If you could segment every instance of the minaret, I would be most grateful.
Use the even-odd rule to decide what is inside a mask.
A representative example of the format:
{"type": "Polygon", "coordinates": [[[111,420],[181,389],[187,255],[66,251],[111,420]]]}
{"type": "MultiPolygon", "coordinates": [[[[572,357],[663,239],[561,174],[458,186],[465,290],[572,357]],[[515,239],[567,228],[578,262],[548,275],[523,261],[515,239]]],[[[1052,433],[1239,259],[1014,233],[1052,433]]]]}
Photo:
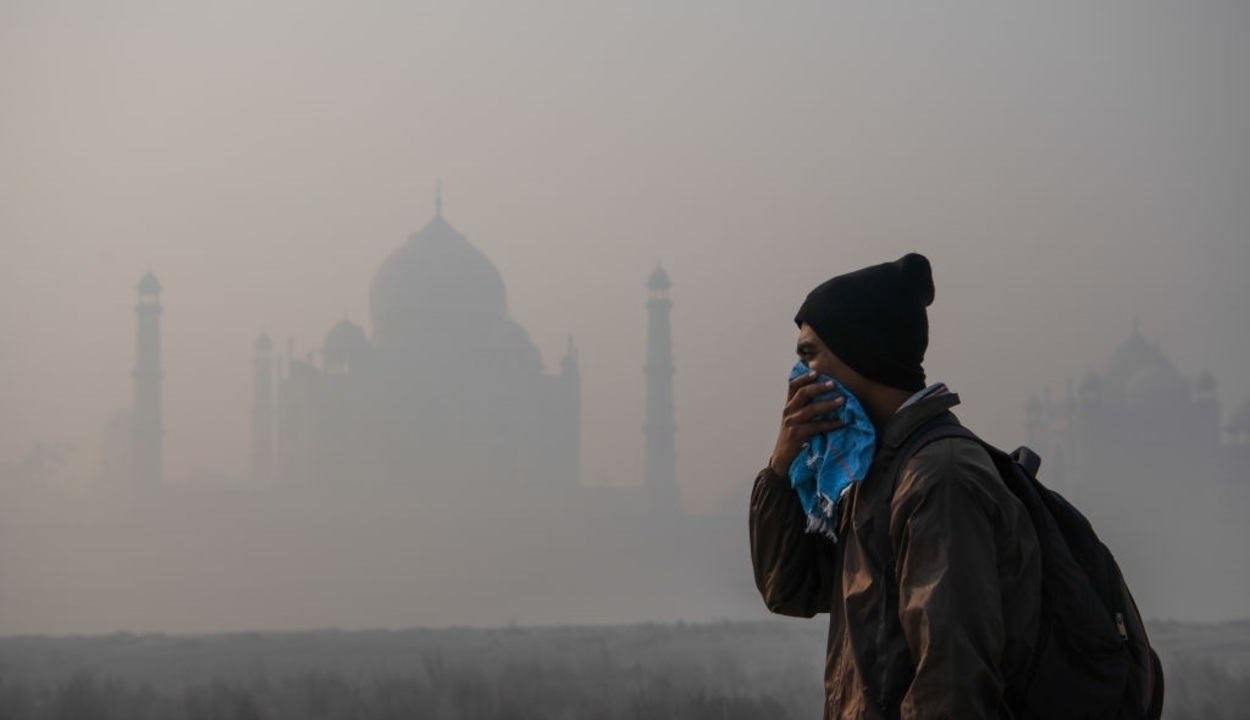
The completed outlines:
{"type": "Polygon", "coordinates": [[[667,510],[678,510],[680,498],[676,482],[676,455],[673,386],[674,365],[672,351],[670,314],[672,305],[668,295],[671,284],[667,273],[658,265],[647,282],[648,338],[646,377],[646,410],[644,427],[646,487],[648,493],[660,508],[667,510]]]}
{"type": "Polygon", "coordinates": [[[580,483],[581,471],[580,457],[581,439],[581,432],[579,352],[572,335],[569,335],[566,353],[560,363],[560,395],[565,418],[564,435],[565,444],[561,454],[564,459],[563,468],[569,485],[576,486],[580,483]]]}
{"type": "Polygon", "coordinates": [[[252,422],[251,462],[253,483],[266,486],[273,478],[274,424],[274,395],[273,380],[274,374],[273,343],[268,335],[262,333],[254,342],[254,392],[252,422]]]}
{"type": "Polygon", "coordinates": [[[161,286],[157,278],[149,271],[141,279],[137,287],[138,301],[135,310],[138,320],[136,342],[136,363],[133,373],[135,393],[133,415],[133,472],[136,485],[145,489],[157,487],[162,483],[163,443],[161,387],[163,375],[160,360],[160,317],[162,310],[159,299],[161,286]]]}

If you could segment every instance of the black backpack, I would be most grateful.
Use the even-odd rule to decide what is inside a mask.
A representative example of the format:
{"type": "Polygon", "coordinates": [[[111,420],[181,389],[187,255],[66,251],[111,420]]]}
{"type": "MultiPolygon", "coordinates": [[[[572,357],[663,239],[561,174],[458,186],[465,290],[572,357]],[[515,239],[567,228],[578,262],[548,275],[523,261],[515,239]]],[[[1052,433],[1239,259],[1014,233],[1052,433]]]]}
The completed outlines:
{"type": "Polygon", "coordinates": [[[1038,536],[1042,562],[1042,596],[1039,635],[1029,668],[1018,678],[1008,678],[1007,703],[1020,720],[1157,720],[1161,717],[1164,687],[1162,666],[1149,641],[1142,619],[1113,555],[1097,537],[1089,521],[1058,493],[1043,486],[1036,478],[1042,460],[1026,446],[1009,454],[990,446],[947,413],[925,424],[906,441],[896,457],[891,479],[895,484],[905,462],[926,444],[945,438],[965,438],[979,443],[988,453],[1005,485],[1025,506],[1038,536]]]}

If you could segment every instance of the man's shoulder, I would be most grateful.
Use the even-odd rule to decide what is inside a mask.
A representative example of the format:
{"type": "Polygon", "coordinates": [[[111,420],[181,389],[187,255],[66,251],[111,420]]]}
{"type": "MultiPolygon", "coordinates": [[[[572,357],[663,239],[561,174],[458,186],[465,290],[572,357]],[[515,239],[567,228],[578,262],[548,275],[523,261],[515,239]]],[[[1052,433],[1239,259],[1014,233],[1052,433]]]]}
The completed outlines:
{"type": "Polygon", "coordinates": [[[931,441],[915,451],[906,461],[900,470],[895,497],[906,494],[933,492],[952,484],[979,494],[987,494],[992,497],[999,497],[1006,489],[988,452],[979,442],[966,437],[948,437],[931,441]]]}

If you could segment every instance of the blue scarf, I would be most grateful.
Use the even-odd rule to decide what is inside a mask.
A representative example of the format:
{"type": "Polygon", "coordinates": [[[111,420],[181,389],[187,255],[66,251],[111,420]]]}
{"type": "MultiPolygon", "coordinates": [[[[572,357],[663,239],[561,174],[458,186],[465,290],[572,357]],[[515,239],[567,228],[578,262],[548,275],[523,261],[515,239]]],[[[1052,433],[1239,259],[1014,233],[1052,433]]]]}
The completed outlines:
{"type": "MultiPolygon", "coordinates": [[[[819,533],[836,542],[837,503],[851,485],[862,481],[870,468],[875,450],[875,429],[859,401],[839,382],[833,390],[816,398],[811,402],[823,402],[840,396],[845,398],[845,404],[833,413],[843,424],[841,428],[811,437],[788,469],[791,484],[797,493],[807,518],[807,532],[819,533]]],[[[790,372],[791,380],[809,372],[809,368],[799,361],[790,372]]],[[[827,383],[831,378],[821,375],[814,382],[827,383]]]]}

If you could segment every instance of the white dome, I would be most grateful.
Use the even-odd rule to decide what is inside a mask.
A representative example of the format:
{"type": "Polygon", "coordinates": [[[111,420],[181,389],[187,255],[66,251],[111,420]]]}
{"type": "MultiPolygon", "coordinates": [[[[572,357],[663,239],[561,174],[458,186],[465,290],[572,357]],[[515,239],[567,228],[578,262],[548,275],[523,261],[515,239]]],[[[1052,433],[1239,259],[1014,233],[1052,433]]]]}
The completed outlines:
{"type": "Polygon", "coordinates": [[[490,260],[447,223],[439,214],[389,256],[375,273],[370,294],[370,305],[375,343],[380,347],[411,345],[437,341],[442,328],[500,321],[506,316],[506,295],[502,278],[490,260]]]}

